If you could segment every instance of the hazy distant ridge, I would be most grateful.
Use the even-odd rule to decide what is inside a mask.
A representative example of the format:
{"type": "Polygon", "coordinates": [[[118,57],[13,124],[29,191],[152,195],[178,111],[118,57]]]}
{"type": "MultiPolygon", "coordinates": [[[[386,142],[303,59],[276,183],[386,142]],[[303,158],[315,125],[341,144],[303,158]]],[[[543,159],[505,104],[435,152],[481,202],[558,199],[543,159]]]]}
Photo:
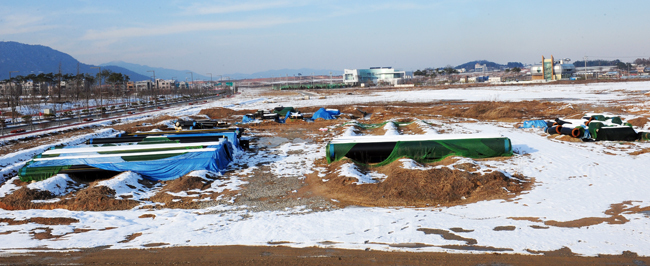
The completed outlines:
{"type": "MultiPolygon", "coordinates": [[[[154,73],[148,71],[155,71],[156,79],[171,79],[180,80],[184,81],[186,77],[189,82],[193,76],[194,80],[210,80],[210,76],[203,75],[206,73],[199,73],[189,70],[178,70],[147,66],[148,65],[142,65],[120,61],[113,61],[111,62],[100,65],[103,66],[111,65],[121,67],[132,71],[145,76],[153,78],[154,73]],[[187,73],[189,72],[194,74],[187,73]]],[[[213,80],[219,80],[218,74],[213,73],[213,80]]]]}
{"type": "MultiPolygon", "coordinates": [[[[169,79],[174,78],[177,80],[190,80],[192,75],[187,72],[192,72],[194,80],[210,80],[210,76],[203,73],[198,73],[187,70],[178,70],[148,66],[124,62],[122,61],[114,61],[101,65],[112,65],[121,67],[146,76],[153,76],[153,73],[147,71],[155,71],[156,78],[169,79]]],[[[212,78],[215,82],[221,78],[226,79],[248,79],[277,77],[298,76],[300,73],[303,77],[313,75],[329,75],[330,71],[334,75],[342,75],[343,70],[320,70],[305,68],[299,69],[289,69],[271,70],[249,74],[237,73],[224,74],[216,73],[212,73],[212,78]]]]}

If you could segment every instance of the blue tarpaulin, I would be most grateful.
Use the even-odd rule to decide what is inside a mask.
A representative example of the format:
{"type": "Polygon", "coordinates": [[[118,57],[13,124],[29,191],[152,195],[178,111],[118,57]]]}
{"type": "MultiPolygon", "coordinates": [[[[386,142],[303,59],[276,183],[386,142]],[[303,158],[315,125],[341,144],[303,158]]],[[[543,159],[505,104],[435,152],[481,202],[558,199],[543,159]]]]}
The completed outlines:
{"type": "Polygon", "coordinates": [[[248,123],[255,122],[255,119],[246,115],[244,115],[242,121],[242,123],[245,123],[243,124],[248,123]]]}
{"type": "Polygon", "coordinates": [[[156,181],[163,181],[176,179],[192,171],[199,170],[206,170],[214,172],[220,172],[227,169],[228,165],[233,159],[233,145],[228,141],[223,141],[217,145],[210,145],[198,152],[189,152],[192,150],[176,150],[181,154],[165,158],[152,160],[138,160],[136,159],[126,160],[122,157],[128,157],[129,153],[114,154],[84,153],[73,153],[63,154],[54,158],[36,158],[24,167],[26,168],[51,167],[55,166],[78,165],[86,165],[104,170],[120,172],[131,171],[140,174],[148,179],[156,181]]]}
{"type": "Polygon", "coordinates": [[[527,120],[529,121],[524,121],[522,126],[519,127],[521,128],[546,128],[547,126],[547,125],[546,121],[542,120],[527,120]]]}
{"type": "Polygon", "coordinates": [[[319,119],[330,120],[335,119],[331,113],[325,110],[327,109],[324,108],[320,108],[318,111],[313,114],[312,119],[315,120],[321,118],[319,119]]]}

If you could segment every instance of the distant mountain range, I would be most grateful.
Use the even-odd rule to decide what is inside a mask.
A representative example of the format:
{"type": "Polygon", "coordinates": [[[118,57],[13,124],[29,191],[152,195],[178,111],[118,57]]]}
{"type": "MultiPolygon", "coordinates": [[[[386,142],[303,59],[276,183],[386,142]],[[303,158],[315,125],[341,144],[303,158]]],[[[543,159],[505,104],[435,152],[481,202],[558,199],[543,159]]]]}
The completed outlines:
{"type": "Polygon", "coordinates": [[[477,63],[482,65],[484,64],[489,68],[495,68],[499,69],[504,68],[512,68],[516,67],[523,68],[524,66],[522,63],[518,62],[509,62],[505,65],[500,64],[493,62],[485,60],[475,60],[477,61],[473,61],[462,64],[455,67],[455,69],[465,68],[467,70],[474,70],[477,63]]]}
{"type": "MultiPolygon", "coordinates": [[[[0,42],[0,80],[9,78],[9,71],[18,71],[11,76],[47,73],[58,73],[60,63],[62,74],[76,74],[79,66],[79,73],[97,74],[98,69],[91,69],[94,65],[85,64],[80,62],[68,54],[58,51],[46,46],[25,44],[16,42],[9,41],[7,42],[0,42]]],[[[156,78],[181,80],[190,79],[190,75],[193,75],[194,80],[210,80],[209,76],[204,75],[188,70],[177,70],[141,65],[119,61],[115,61],[99,65],[102,69],[106,69],[126,75],[133,81],[147,80],[153,78],[153,72],[148,71],[155,71],[156,78]],[[194,74],[187,74],[191,72],[194,74]]],[[[223,79],[228,78],[232,80],[277,77],[296,76],[300,75],[304,76],[317,75],[338,75],[342,75],[343,70],[322,70],[303,68],[301,69],[288,69],[272,70],[247,74],[238,73],[226,74],[221,75],[223,79]]],[[[219,75],[215,72],[211,78],[215,81],[219,79],[219,75]]]]}
{"type": "Polygon", "coordinates": [[[327,75],[340,76],[344,73],[342,70],[311,69],[311,68],[303,68],[299,69],[287,69],[271,70],[249,74],[236,73],[232,74],[226,74],[222,75],[231,79],[250,79],[263,78],[295,76],[306,76],[317,75],[327,75]]]}
{"type": "MultiPolygon", "coordinates": [[[[148,71],[155,71],[156,78],[183,80],[186,78],[190,79],[190,74],[187,72],[192,72],[194,80],[210,80],[210,76],[204,75],[188,70],[176,70],[129,63],[121,61],[115,61],[107,63],[101,65],[104,66],[118,66],[146,76],[152,76],[153,72],[148,71]]],[[[266,78],[275,77],[298,76],[299,74],[303,76],[318,75],[329,75],[331,71],[333,75],[342,75],[343,71],[339,70],[320,70],[305,68],[299,69],[289,69],[271,70],[262,72],[258,72],[250,74],[237,73],[227,74],[219,74],[213,73],[212,79],[216,81],[218,78],[236,80],[245,79],[266,78]]]]}
{"type": "MultiPolygon", "coordinates": [[[[59,73],[59,63],[63,74],[77,74],[77,65],[80,73],[96,74],[99,69],[91,69],[95,65],[84,64],[67,54],[42,45],[31,45],[8,41],[10,42],[0,42],[0,80],[7,79],[10,71],[18,71],[11,76],[45,73],[59,73]]],[[[203,75],[189,70],[177,70],[141,65],[119,61],[115,61],[99,65],[103,68],[129,76],[132,81],[148,80],[152,78],[154,70],[156,78],[183,80],[191,78],[189,72],[193,73],[194,80],[210,80],[210,76],[203,75]]],[[[321,75],[330,75],[339,76],[343,74],[343,70],[334,70],[302,68],[300,69],[287,69],[271,70],[249,74],[237,73],[221,74],[222,78],[231,80],[282,77],[321,75]]],[[[486,65],[491,68],[504,68],[523,67],[523,63],[515,62],[510,62],[504,65],[484,60],[478,60],[459,65],[455,68],[464,68],[469,71],[474,69],[477,63],[486,65]]],[[[216,81],[220,76],[213,72],[212,79],[216,81]]]]}
{"type": "MultiPolygon", "coordinates": [[[[30,74],[51,73],[58,73],[60,64],[62,74],[76,74],[79,66],[79,73],[86,73],[94,75],[98,73],[98,69],[91,69],[94,65],[85,64],[80,62],[68,54],[58,51],[46,46],[38,45],[31,45],[8,41],[10,42],[0,42],[0,81],[9,78],[9,71],[19,71],[11,74],[15,76],[19,75],[26,76],[30,74]]],[[[128,75],[132,81],[136,81],[149,79],[149,77],[118,66],[102,66],[102,70],[107,69],[111,71],[128,75]]]]}
{"type": "MultiPolygon", "coordinates": [[[[99,66],[116,66],[124,68],[145,76],[153,78],[154,72],[149,71],[155,71],[156,79],[166,79],[185,80],[185,77],[187,77],[189,81],[193,75],[194,80],[210,80],[210,76],[206,76],[189,70],[176,70],[157,67],[153,67],[145,65],[134,64],[121,61],[114,61],[102,64],[99,66]],[[189,75],[189,72],[194,73],[189,75]]],[[[213,74],[213,80],[217,80],[219,77],[213,74]]]]}

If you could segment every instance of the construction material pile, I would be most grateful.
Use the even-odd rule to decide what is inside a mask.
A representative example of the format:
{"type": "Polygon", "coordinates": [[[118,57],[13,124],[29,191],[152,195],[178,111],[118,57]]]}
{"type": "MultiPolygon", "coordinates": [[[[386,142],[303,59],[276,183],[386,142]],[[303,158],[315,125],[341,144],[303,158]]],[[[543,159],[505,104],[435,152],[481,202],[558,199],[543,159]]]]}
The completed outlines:
{"type": "Polygon", "coordinates": [[[636,131],[631,124],[623,122],[619,116],[607,116],[600,114],[589,114],[579,119],[556,119],[553,121],[536,120],[532,121],[525,121],[522,127],[527,128],[535,127],[543,129],[547,133],[551,135],[559,134],[566,135],[586,141],[623,141],[650,140],[650,132],[636,131]]]}
{"type": "Polygon", "coordinates": [[[264,121],[274,121],[280,123],[284,123],[290,120],[297,120],[314,121],[318,119],[322,119],[327,120],[335,119],[342,113],[337,109],[329,109],[321,108],[317,111],[310,117],[297,110],[292,107],[287,107],[279,106],[269,111],[263,110],[258,110],[257,112],[244,115],[241,123],[256,123],[264,121]]]}
{"type": "Polygon", "coordinates": [[[126,134],[120,134],[113,138],[97,138],[88,140],[85,145],[81,145],[66,147],[55,147],[36,156],[18,171],[20,179],[25,182],[43,180],[60,173],[76,174],[92,177],[95,173],[112,172],[116,173],[130,171],[137,173],[148,179],[155,181],[175,179],[195,170],[206,170],[214,172],[220,172],[226,169],[229,163],[233,160],[235,151],[248,146],[246,141],[240,141],[241,133],[241,128],[150,132],[126,134]]]}
{"type": "Polygon", "coordinates": [[[334,162],[346,157],[357,163],[379,166],[387,164],[401,158],[409,158],[424,163],[438,161],[449,156],[462,156],[472,158],[485,158],[512,155],[512,146],[509,138],[496,135],[466,134],[441,135],[436,134],[428,135],[397,135],[375,136],[345,136],[334,139],[327,144],[326,155],[328,163],[334,162]]]}
{"type": "Polygon", "coordinates": [[[203,120],[189,121],[179,120],[174,123],[174,128],[177,130],[186,130],[203,129],[220,128],[224,128],[229,126],[228,122],[216,120],[205,119],[203,120]]]}

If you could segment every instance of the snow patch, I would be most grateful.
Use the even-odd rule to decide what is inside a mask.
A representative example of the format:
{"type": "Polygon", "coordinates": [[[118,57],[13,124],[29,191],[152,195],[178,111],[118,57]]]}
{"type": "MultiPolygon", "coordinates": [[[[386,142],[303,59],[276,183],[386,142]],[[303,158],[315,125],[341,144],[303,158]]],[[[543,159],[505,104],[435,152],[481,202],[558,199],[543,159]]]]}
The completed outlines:
{"type": "Polygon", "coordinates": [[[203,191],[208,192],[221,193],[226,190],[233,191],[240,190],[242,185],[248,184],[248,182],[241,180],[237,175],[232,175],[228,178],[223,178],[222,174],[217,172],[213,172],[205,170],[196,170],[198,171],[193,171],[188,174],[190,176],[194,176],[199,177],[206,181],[212,182],[211,187],[203,191]],[[217,176],[216,180],[213,179],[217,176]]]}
{"type": "Polygon", "coordinates": [[[348,127],[342,135],[343,136],[360,136],[363,134],[358,133],[358,131],[356,127],[357,126],[353,124],[349,127],[348,127]]]}
{"type": "Polygon", "coordinates": [[[438,134],[440,133],[429,124],[421,120],[417,120],[416,123],[418,125],[421,130],[425,132],[425,134],[438,134]]]}
{"type": "Polygon", "coordinates": [[[77,190],[86,185],[80,184],[73,180],[66,174],[58,174],[54,176],[44,180],[29,184],[27,187],[30,189],[35,190],[47,191],[51,192],[54,196],[60,196],[65,195],[73,191],[77,190]]]}
{"type": "Polygon", "coordinates": [[[314,163],[315,160],[322,157],[325,153],[323,145],[319,144],[297,143],[287,143],[277,148],[276,152],[279,152],[279,158],[270,165],[273,173],[278,177],[289,176],[298,176],[302,179],[308,174],[313,173],[314,163]]]}
{"type": "Polygon", "coordinates": [[[355,178],[359,181],[354,183],[358,185],[365,184],[378,183],[382,181],[388,177],[383,174],[375,172],[370,171],[370,172],[366,174],[362,173],[360,169],[354,164],[350,163],[345,163],[347,164],[343,164],[338,172],[341,176],[345,176],[355,178]]]}
{"type": "Polygon", "coordinates": [[[141,175],[130,171],[122,173],[107,180],[102,181],[97,183],[95,187],[104,186],[112,189],[116,192],[116,197],[121,197],[130,196],[129,198],[135,200],[139,200],[150,197],[155,195],[156,189],[152,189],[148,188],[139,182],[142,178],[141,175]]]}
{"type": "Polygon", "coordinates": [[[5,197],[10,194],[19,189],[20,187],[15,185],[14,182],[14,181],[19,180],[19,177],[17,176],[14,177],[6,181],[4,184],[0,185],[0,198],[5,197]]]}
{"type": "Polygon", "coordinates": [[[386,130],[385,134],[383,134],[387,136],[396,135],[400,135],[398,128],[394,122],[390,121],[384,125],[383,129],[386,130]]]}
{"type": "Polygon", "coordinates": [[[402,162],[402,166],[404,169],[417,170],[425,170],[434,169],[431,167],[425,167],[421,164],[414,160],[409,158],[402,158],[404,159],[400,159],[399,162],[402,162]]]}

